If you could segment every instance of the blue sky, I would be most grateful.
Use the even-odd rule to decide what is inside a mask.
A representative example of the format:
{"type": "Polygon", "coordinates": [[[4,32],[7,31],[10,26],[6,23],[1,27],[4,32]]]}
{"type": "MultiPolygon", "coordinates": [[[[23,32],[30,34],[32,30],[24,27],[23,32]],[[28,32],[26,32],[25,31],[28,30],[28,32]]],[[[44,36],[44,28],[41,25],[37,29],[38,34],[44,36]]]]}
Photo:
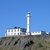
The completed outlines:
{"type": "Polygon", "coordinates": [[[10,28],[14,28],[15,26],[20,27],[21,27],[24,28],[22,27],[26,28],[26,17],[27,19],[26,15],[28,11],[31,13],[31,31],[37,31],[41,30],[50,32],[50,0],[0,0],[0,37],[4,36],[6,32],[7,29],[10,28]]]}

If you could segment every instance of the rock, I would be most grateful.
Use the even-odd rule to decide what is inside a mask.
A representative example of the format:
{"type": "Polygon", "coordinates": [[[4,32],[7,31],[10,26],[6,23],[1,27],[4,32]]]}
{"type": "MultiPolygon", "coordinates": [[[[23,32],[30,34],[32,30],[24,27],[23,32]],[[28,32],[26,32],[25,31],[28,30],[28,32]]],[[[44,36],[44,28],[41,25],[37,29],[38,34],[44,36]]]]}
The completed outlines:
{"type": "Polygon", "coordinates": [[[36,48],[38,48],[43,47],[41,43],[37,43],[36,48]]]}
{"type": "MultiPolygon", "coordinates": [[[[20,47],[21,50],[30,50],[29,46],[32,45],[33,45],[34,42],[28,37],[7,37],[5,38],[6,37],[0,39],[0,47],[4,47],[4,48],[8,46],[16,46],[20,47]]],[[[10,50],[14,50],[11,48],[7,49],[10,50]]]]}
{"type": "Polygon", "coordinates": [[[50,50],[50,48],[47,48],[47,50],[50,50]]]}
{"type": "Polygon", "coordinates": [[[26,50],[28,46],[29,47],[31,44],[32,46],[34,42],[30,39],[26,38],[25,37],[22,41],[21,39],[21,43],[20,46],[21,50],[26,50]]]}
{"type": "Polygon", "coordinates": [[[27,47],[26,46],[25,50],[31,50],[31,48],[27,47]]]}
{"type": "Polygon", "coordinates": [[[20,39],[17,39],[13,45],[16,45],[20,39]]]}
{"type": "Polygon", "coordinates": [[[7,41],[2,42],[4,41],[0,42],[2,43],[1,47],[5,47],[8,46],[9,42],[9,40],[5,40],[7,41]]]}
{"type": "Polygon", "coordinates": [[[8,48],[8,50],[15,50],[12,48],[8,48]]]}
{"type": "Polygon", "coordinates": [[[19,43],[20,39],[21,38],[16,38],[9,44],[12,46],[17,45],[19,43]]]}

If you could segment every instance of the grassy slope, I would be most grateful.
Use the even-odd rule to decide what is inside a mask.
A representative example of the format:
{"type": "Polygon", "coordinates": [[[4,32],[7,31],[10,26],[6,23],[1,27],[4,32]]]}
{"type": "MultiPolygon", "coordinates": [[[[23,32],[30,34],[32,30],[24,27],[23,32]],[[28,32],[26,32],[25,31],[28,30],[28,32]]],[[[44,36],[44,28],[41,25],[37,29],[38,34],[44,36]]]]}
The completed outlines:
{"type": "MultiPolygon", "coordinates": [[[[32,50],[36,50],[34,49],[39,50],[50,50],[50,40],[49,42],[47,41],[37,40],[33,40],[34,43],[31,47],[30,45],[31,49],[32,50]],[[38,44],[36,43],[41,43],[43,47],[41,48],[36,48],[34,47],[38,44]]],[[[20,47],[14,46],[8,46],[5,48],[0,48],[0,50],[9,50],[9,48],[13,48],[15,50],[20,50],[20,47]]]]}
{"type": "MultiPolygon", "coordinates": [[[[37,40],[34,40],[34,44],[31,46],[30,46],[32,50],[34,50],[36,45],[38,44],[36,43],[40,43],[44,46],[41,48],[35,48],[38,50],[46,50],[50,48],[50,42],[37,40]]],[[[0,50],[7,50],[10,48],[13,48],[15,50],[20,50],[20,48],[16,46],[7,46],[6,48],[2,48],[2,49],[0,47],[0,50]]]]}
{"type": "Polygon", "coordinates": [[[37,50],[45,50],[50,49],[50,42],[38,40],[34,40],[34,43],[31,47],[32,50],[36,48],[34,47],[38,44],[36,43],[41,43],[43,47],[41,48],[37,48],[37,50]]]}

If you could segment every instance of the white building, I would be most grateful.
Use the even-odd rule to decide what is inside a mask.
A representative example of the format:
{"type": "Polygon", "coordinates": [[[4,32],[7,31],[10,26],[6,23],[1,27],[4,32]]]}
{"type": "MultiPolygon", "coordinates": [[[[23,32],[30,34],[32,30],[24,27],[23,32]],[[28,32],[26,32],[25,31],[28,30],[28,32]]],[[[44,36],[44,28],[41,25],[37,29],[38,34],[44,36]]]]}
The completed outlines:
{"type": "Polygon", "coordinates": [[[50,32],[46,32],[47,35],[50,34],[50,32]]]}
{"type": "Polygon", "coordinates": [[[31,35],[46,35],[46,32],[44,31],[34,31],[36,32],[31,32],[31,35]]]}
{"type": "Polygon", "coordinates": [[[25,35],[26,31],[26,29],[25,28],[15,27],[16,28],[12,28],[8,29],[5,35],[5,36],[9,36],[20,35],[25,35]]]}
{"type": "MultiPolygon", "coordinates": [[[[8,29],[5,35],[5,36],[9,36],[20,35],[20,36],[23,35],[46,35],[46,32],[44,31],[40,31],[30,32],[30,25],[31,21],[30,23],[31,17],[31,15],[29,11],[26,16],[27,16],[27,30],[24,28],[17,27],[8,29]]],[[[47,34],[49,34],[48,31],[47,34]]]]}

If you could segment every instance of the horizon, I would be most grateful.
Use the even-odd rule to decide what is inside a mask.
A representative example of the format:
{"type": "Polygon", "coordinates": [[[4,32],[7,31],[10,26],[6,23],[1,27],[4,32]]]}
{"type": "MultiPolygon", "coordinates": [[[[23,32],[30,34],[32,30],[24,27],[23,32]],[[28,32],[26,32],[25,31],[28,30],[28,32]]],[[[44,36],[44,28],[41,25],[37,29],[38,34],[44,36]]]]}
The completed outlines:
{"type": "Polygon", "coordinates": [[[42,30],[43,31],[50,32],[50,0],[40,0],[42,1],[38,0],[39,1],[35,0],[23,0],[25,1],[21,0],[22,1],[18,0],[10,0],[12,1],[8,0],[9,1],[5,0],[0,0],[0,31],[1,29],[0,33],[0,37],[3,37],[6,33],[7,28],[12,28],[17,27],[26,28],[27,24],[27,17],[26,16],[29,11],[31,14],[31,24],[30,22],[31,26],[30,31],[33,32],[33,31],[37,31],[42,30]]]}

